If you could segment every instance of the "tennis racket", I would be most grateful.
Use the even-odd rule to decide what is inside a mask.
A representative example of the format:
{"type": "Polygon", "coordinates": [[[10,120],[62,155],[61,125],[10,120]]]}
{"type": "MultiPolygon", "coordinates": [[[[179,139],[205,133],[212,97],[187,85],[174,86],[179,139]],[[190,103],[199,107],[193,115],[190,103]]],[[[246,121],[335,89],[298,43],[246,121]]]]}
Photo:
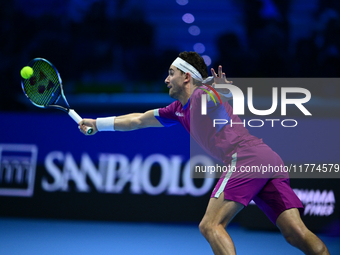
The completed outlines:
{"type": "MultiPolygon", "coordinates": [[[[26,79],[22,78],[21,83],[23,91],[26,96],[31,102],[34,105],[40,108],[53,108],[61,110],[68,113],[68,114],[77,124],[83,119],[72,109],[70,109],[70,106],[64,94],[61,77],[59,73],[52,63],[42,58],[36,58],[31,61],[27,64],[33,69],[33,74],[30,78],[26,79]],[[57,103],[61,96],[65,103],[66,107],[57,104],[57,103]]],[[[94,130],[91,128],[87,128],[87,134],[91,134],[94,130]]]]}

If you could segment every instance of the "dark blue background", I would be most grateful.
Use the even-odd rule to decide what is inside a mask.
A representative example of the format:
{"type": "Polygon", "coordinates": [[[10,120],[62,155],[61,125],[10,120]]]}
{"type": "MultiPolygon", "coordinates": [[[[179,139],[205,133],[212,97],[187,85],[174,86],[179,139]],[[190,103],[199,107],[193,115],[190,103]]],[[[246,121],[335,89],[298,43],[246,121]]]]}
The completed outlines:
{"type": "MultiPolygon", "coordinates": [[[[23,95],[20,85],[20,69],[35,57],[44,57],[53,63],[61,73],[67,98],[81,116],[94,118],[148,110],[168,105],[172,100],[164,83],[169,65],[181,51],[201,50],[200,54],[207,60],[208,68],[222,64],[227,77],[317,77],[321,78],[338,77],[340,72],[340,14],[339,1],[267,0],[257,1],[196,0],[185,1],[127,0],[105,1],[55,0],[51,1],[35,0],[13,0],[0,2],[0,143],[22,143],[37,144],[39,149],[38,157],[40,165],[48,152],[58,150],[72,153],[78,161],[82,153],[87,152],[94,161],[99,152],[121,153],[131,158],[138,153],[147,156],[153,153],[182,155],[188,158],[190,153],[189,137],[180,126],[170,128],[150,129],[131,132],[101,133],[93,137],[86,137],[80,134],[75,123],[65,113],[35,108],[23,95]],[[182,18],[188,12],[196,18],[192,24],[185,23],[182,18]],[[194,25],[200,28],[200,35],[189,34],[189,28],[194,25]],[[204,48],[197,48],[197,43],[204,44],[204,48]]],[[[133,195],[113,195],[93,193],[84,194],[59,192],[53,193],[43,192],[37,180],[35,198],[1,197],[7,209],[0,212],[7,216],[52,217],[122,220],[199,220],[203,215],[209,196],[200,197],[138,196],[137,205],[130,202],[133,195]],[[185,214],[184,207],[189,206],[194,214],[185,214]],[[126,210],[131,208],[140,213],[138,215],[126,210]],[[79,215],[77,207],[88,213],[79,215]],[[162,210],[171,211],[162,218],[162,210]],[[47,202],[50,207],[39,208],[47,202]],[[90,206],[95,205],[100,213],[90,206]],[[114,207],[117,203],[122,205],[118,208],[114,207]],[[63,203],[72,208],[62,207],[63,203]],[[110,209],[105,207],[110,201],[110,209]]],[[[286,117],[296,119],[299,124],[294,128],[271,127],[249,128],[250,133],[262,138],[288,163],[339,163],[339,104],[340,90],[339,83],[324,83],[308,87],[312,94],[312,101],[307,108],[313,108],[313,117],[304,117],[300,114],[286,117]]],[[[256,87],[256,97],[270,99],[271,87],[256,87]]],[[[314,189],[320,188],[297,183],[295,187],[314,189]]],[[[45,168],[39,165],[40,179],[45,168]]],[[[247,115],[246,120],[255,117],[247,115]]]]}

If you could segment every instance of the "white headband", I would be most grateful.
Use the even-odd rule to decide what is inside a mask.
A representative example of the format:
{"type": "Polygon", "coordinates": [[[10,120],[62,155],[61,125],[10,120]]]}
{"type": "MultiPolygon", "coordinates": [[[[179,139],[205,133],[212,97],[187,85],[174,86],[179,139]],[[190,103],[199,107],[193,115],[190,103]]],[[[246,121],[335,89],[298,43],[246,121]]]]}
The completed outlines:
{"type": "Polygon", "coordinates": [[[202,76],[196,68],[182,59],[178,57],[177,57],[173,63],[171,64],[173,65],[185,73],[188,72],[191,74],[192,78],[199,81],[203,83],[206,83],[212,80],[213,78],[213,76],[209,76],[207,79],[203,80],[202,76]]]}

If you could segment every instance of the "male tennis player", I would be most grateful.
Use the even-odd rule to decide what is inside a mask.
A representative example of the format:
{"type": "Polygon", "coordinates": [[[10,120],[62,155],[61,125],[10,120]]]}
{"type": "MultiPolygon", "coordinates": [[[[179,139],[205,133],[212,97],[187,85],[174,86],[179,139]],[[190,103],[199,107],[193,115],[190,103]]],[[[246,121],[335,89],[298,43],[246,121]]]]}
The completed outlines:
{"type": "MultiPolygon", "coordinates": [[[[218,90],[218,94],[221,99],[222,104],[213,102],[219,100],[217,96],[210,92],[207,98],[207,115],[201,115],[202,96],[212,89],[204,84],[209,80],[205,62],[196,52],[182,52],[169,68],[169,75],[165,80],[171,97],[178,100],[166,107],[148,111],[144,113],[136,113],[115,117],[91,119],[84,119],[79,123],[81,131],[86,135],[86,126],[94,129],[93,135],[99,131],[127,131],[150,127],[167,127],[179,123],[186,129],[200,146],[212,156],[222,161],[233,170],[224,172],[212,193],[206,212],[199,226],[201,232],[210,244],[214,254],[236,254],[234,245],[226,229],[230,221],[253,199],[256,203],[274,224],[278,227],[288,243],[298,248],[306,254],[329,254],[327,248],[319,238],[306,228],[300,217],[300,211],[304,210],[302,204],[289,185],[288,174],[284,172],[260,174],[255,172],[245,172],[241,170],[246,166],[259,166],[263,165],[278,166],[282,169],[283,163],[280,157],[259,139],[249,134],[248,130],[242,125],[230,125],[230,122],[237,123],[242,123],[238,116],[234,115],[231,107],[227,101],[232,97],[229,91],[218,90]],[[229,120],[227,124],[213,126],[212,117],[229,120]]],[[[215,84],[226,84],[231,82],[227,80],[220,65],[217,75],[213,68],[211,70],[215,84]]]]}

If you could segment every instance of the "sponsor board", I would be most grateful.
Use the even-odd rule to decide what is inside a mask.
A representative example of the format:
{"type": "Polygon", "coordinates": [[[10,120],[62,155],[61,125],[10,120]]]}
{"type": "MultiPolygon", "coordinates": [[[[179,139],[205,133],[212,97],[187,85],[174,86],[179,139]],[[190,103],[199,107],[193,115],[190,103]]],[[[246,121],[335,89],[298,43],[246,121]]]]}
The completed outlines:
{"type": "Polygon", "coordinates": [[[304,215],[315,216],[327,216],[325,217],[332,215],[334,212],[335,204],[336,202],[334,192],[333,190],[323,190],[321,191],[317,189],[318,190],[310,189],[293,189],[303,204],[305,209],[304,210],[304,215]]]}
{"type": "Polygon", "coordinates": [[[36,145],[26,144],[0,144],[0,195],[5,196],[33,196],[34,190],[34,185],[35,179],[38,148],[36,145]]]}
{"type": "Polygon", "coordinates": [[[197,188],[190,174],[193,170],[190,163],[191,162],[206,164],[212,164],[210,157],[199,155],[191,158],[191,161],[184,162],[182,156],[178,155],[167,156],[163,154],[152,154],[144,158],[140,155],[135,155],[131,161],[126,155],[122,154],[98,153],[98,167],[87,153],[82,153],[79,167],[72,153],[65,153],[61,151],[52,151],[46,155],[44,164],[46,171],[42,179],[41,184],[43,190],[49,192],[54,192],[61,191],[65,192],[70,191],[70,183],[72,182],[76,192],[92,192],[92,185],[97,192],[106,193],[122,193],[125,187],[129,184],[129,192],[132,194],[140,194],[145,193],[151,195],[158,195],[164,193],[168,195],[184,195],[201,196],[207,193],[212,189],[214,182],[214,178],[204,178],[201,186],[197,188]],[[151,178],[152,171],[159,171],[159,181],[153,184],[151,178]],[[153,170],[153,166],[157,166],[158,170],[153,170]]]}
{"type": "MultiPolygon", "coordinates": [[[[333,215],[336,204],[335,194],[333,190],[323,190],[321,191],[317,189],[300,189],[294,188],[293,190],[301,201],[304,207],[304,211],[303,216],[315,216],[320,217],[324,216],[325,217],[333,215]]],[[[252,200],[248,205],[255,205],[255,202],[252,200]]]]}

